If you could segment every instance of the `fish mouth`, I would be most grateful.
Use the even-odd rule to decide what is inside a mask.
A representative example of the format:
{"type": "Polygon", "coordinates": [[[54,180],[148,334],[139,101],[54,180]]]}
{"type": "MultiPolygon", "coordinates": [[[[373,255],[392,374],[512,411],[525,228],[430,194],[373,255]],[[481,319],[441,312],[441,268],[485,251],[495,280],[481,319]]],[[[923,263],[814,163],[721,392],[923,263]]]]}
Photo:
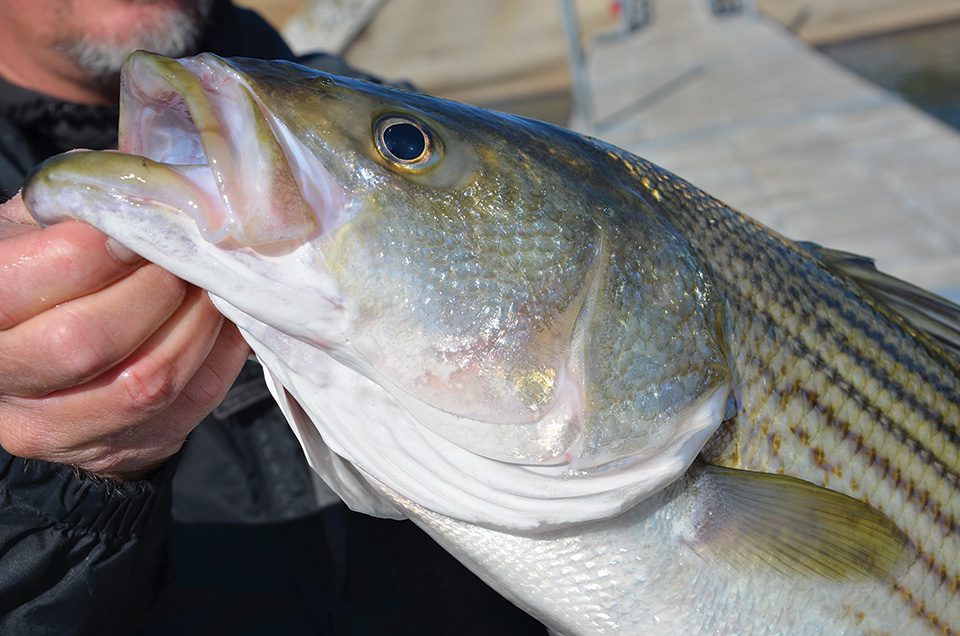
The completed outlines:
{"type": "Polygon", "coordinates": [[[307,241],[337,225],[345,197],[329,172],[260,101],[247,77],[220,58],[209,53],[178,60],[138,51],[129,57],[121,73],[119,152],[145,159],[116,185],[126,196],[166,204],[192,216],[205,240],[224,247],[238,246],[253,247],[307,241]]]}

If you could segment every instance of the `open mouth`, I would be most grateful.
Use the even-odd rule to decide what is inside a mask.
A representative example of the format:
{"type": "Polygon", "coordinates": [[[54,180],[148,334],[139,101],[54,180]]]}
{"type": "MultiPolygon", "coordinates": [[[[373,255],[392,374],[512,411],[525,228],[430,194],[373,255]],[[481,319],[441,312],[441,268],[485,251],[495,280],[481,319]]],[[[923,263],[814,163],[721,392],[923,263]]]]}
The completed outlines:
{"type": "Polygon", "coordinates": [[[180,179],[179,188],[166,190],[177,199],[163,201],[191,215],[207,241],[222,245],[255,246],[305,240],[334,226],[344,197],[327,170],[258,100],[245,77],[222,59],[209,54],[178,60],[138,51],[129,58],[122,73],[119,151],[145,157],[173,171],[180,179]]]}

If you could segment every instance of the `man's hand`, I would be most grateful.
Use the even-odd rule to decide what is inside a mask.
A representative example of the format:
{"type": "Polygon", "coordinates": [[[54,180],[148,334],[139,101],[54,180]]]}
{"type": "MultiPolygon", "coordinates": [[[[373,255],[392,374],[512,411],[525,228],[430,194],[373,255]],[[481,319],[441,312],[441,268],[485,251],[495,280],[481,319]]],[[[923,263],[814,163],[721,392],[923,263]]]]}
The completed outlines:
{"type": "Polygon", "coordinates": [[[42,229],[31,223],[19,196],[0,207],[0,445],[13,455],[75,465],[91,472],[118,479],[135,478],[158,465],[178,451],[190,431],[222,399],[250,352],[235,326],[223,319],[203,292],[129,252],[94,229],[80,222],[64,222],[42,229]]]}

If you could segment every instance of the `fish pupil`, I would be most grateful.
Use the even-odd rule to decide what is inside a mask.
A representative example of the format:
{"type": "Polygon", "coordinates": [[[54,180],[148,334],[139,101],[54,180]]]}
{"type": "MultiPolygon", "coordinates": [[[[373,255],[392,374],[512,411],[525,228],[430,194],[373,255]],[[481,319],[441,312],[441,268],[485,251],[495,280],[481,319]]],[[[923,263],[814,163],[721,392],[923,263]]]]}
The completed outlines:
{"type": "Polygon", "coordinates": [[[402,161],[414,161],[420,158],[426,150],[427,140],[423,131],[413,124],[403,122],[390,125],[383,131],[383,143],[386,148],[393,156],[402,161]]]}

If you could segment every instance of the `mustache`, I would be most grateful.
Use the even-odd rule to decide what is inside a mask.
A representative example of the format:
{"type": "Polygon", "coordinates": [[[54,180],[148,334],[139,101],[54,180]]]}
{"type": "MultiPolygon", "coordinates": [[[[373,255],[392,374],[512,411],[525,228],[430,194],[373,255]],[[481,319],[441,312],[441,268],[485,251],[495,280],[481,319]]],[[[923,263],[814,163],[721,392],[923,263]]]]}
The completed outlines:
{"type": "MultiPolygon", "coordinates": [[[[171,10],[156,18],[148,21],[127,32],[109,38],[92,34],[86,34],[65,38],[55,44],[56,49],[68,57],[95,81],[109,83],[114,82],[125,60],[133,51],[144,50],[171,57],[179,57],[194,53],[210,15],[215,0],[199,0],[171,10]]],[[[129,0],[131,4],[144,5],[156,4],[164,0],[129,0]]]]}

